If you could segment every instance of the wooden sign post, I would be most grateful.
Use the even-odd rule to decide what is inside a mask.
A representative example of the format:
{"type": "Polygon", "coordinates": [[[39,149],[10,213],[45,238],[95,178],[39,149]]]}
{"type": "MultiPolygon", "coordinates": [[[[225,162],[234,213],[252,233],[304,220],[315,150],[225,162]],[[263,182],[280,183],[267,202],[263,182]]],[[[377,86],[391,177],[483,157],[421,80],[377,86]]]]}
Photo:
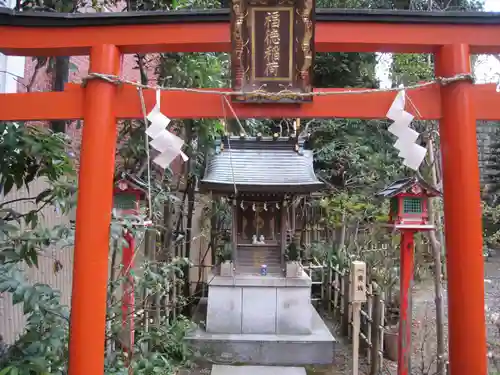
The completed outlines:
{"type": "Polygon", "coordinates": [[[305,101],[310,101],[313,97],[306,95],[312,91],[311,81],[314,55],[314,0],[233,0],[231,4],[231,28],[232,50],[231,62],[232,76],[232,88],[243,95],[234,96],[233,100],[241,102],[270,102],[293,103],[305,101]]]}
{"type": "Polygon", "coordinates": [[[366,293],[366,263],[361,261],[353,261],[351,264],[351,294],[353,327],[352,338],[353,361],[352,372],[353,375],[358,375],[359,367],[359,346],[360,324],[360,318],[361,304],[365,302],[367,298],[366,293]]]}

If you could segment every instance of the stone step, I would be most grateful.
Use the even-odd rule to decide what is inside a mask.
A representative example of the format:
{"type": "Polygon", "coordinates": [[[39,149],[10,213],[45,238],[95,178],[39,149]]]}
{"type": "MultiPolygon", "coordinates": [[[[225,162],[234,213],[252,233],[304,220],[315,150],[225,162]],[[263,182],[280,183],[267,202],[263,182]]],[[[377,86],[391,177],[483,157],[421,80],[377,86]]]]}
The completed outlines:
{"type": "Polygon", "coordinates": [[[255,260],[239,259],[239,257],[236,263],[237,265],[258,266],[265,264],[268,266],[281,266],[281,262],[279,260],[267,259],[260,259],[259,261],[255,260]]]}
{"type": "Polygon", "coordinates": [[[219,365],[212,365],[211,375],[306,375],[306,371],[304,367],[295,367],[273,366],[241,366],[219,365]]]}
{"type": "Polygon", "coordinates": [[[253,262],[259,260],[266,260],[278,262],[281,262],[281,257],[268,256],[262,255],[249,256],[243,255],[238,254],[237,257],[238,260],[241,260],[253,262]]]}
{"type": "Polygon", "coordinates": [[[273,259],[281,259],[281,255],[279,254],[260,252],[238,252],[237,255],[238,258],[245,258],[252,259],[256,257],[261,257],[273,259]]]}
{"type": "MultiPolygon", "coordinates": [[[[238,264],[237,263],[236,268],[239,272],[246,271],[254,271],[250,273],[255,273],[260,274],[261,270],[261,266],[251,265],[244,265],[238,264]]],[[[268,273],[273,272],[281,272],[283,268],[279,265],[267,265],[267,271],[268,273]]]]}
{"type": "Polygon", "coordinates": [[[265,264],[266,265],[268,269],[273,268],[280,268],[281,270],[282,266],[281,263],[277,262],[264,262],[260,263],[250,262],[245,262],[237,261],[236,264],[237,266],[246,267],[252,267],[259,268],[260,270],[261,265],[265,264]]]}
{"type": "Polygon", "coordinates": [[[245,267],[251,267],[260,268],[261,265],[266,265],[268,269],[273,268],[282,268],[281,262],[265,260],[261,262],[257,262],[239,261],[239,259],[236,263],[236,266],[245,267]]]}
{"type": "Polygon", "coordinates": [[[237,265],[258,266],[259,268],[262,264],[266,264],[268,266],[281,266],[281,263],[282,264],[280,260],[272,259],[255,259],[257,260],[242,259],[238,258],[236,262],[237,265]]]}
{"type": "Polygon", "coordinates": [[[259,269],[260,271],[260,267],[264,264],[266,265],[268,270],[272,268],[276,268],[281,269],[282,267],[280,263],[276,262],[270,262],[254,263],[236,262],[236,267],[255,268],[259,269]]]}
{"type": "Polygon", "coordinates": [[[257,257],[263,257],[267,258],[280,259],[282,258],[280,254],[269,253],[261,252],[238,252],[237,254],[238,258],[249,258],[249,259],[257,257]]]}
{"type": "Polygon", "coordinates": [[[250,257],[259,256],[263,256],[277,258],[281,258],[281,254],[279,253],[270,252],[260,251],[239,251],[238,254],[240,256],[250,257]]]}
{"type": "Polygon", "coordinates": [[[267,265],[267,275],[282,275],[281,255],[278,248],[256,247],[246,247],[237,249],[238,250],[236,265],[236,272],[239,274],[254,274],[259,275],[261,271],[260,267],[264,264],[267,265]]]}
{"type": "MultiPolygon", "coordinates": [[[[236,269],[236,274],[245,275],[259,275],[262,273],[261,272],[260,268],[256,267],[247,267],[237,266],[236,269]]],[[[278,267],[267,268],[267,275],[272,276],[281,276],[282,272],[282,269],[278,267]]]]}
{"type": "Polygon", "coordinates": [[[280,254],[280,247],[276,247],[256,246],[250,246],[246,247],[238,246],[238,252],[264,252],[276,254],[280,254]]]}
{"type": "Polygon", "coordinates": [[[281,257],[258,254],[249,256],[245,254],[237,254],[237,260],[240,261],[250,262],[261,261],[277,262],[280,263],[281,261],[281,257]]]}
{"type": "Polygon", "coordinates": [[[252,266],[260,267],[263,263],[269,267],[270,266],[281,266],[281,261],[273,259],[263,259],[251,260],[243,259],[243,260],[238,258],[236,262],[237,265],[252,266]]]}

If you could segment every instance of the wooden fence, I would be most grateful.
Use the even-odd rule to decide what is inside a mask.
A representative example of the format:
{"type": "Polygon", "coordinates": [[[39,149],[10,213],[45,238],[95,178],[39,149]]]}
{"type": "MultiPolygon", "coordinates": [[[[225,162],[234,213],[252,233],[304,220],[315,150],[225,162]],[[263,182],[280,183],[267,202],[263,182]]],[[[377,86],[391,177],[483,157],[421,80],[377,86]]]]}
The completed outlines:
{"type": "MultiPolygon", "coordinates": [[[[304,270],[311,276],[313,293],[311,300],[316,306],[324,309],[340,325],[337,334],[348,340],[352,340],[352,331],[353,313],[350,299],[351,293],[351,283],[348,269],[341,269],[337,266],[328,266],[317,263],[303,264],[304,270]]],[[[375,282],[367,279],[367,302],[363,304],[360,314],[360,355],[366,359],[370,366],[370,375],[379,375],[382,367],[384,358],[385,307],[384,294],[375,282]]]]}

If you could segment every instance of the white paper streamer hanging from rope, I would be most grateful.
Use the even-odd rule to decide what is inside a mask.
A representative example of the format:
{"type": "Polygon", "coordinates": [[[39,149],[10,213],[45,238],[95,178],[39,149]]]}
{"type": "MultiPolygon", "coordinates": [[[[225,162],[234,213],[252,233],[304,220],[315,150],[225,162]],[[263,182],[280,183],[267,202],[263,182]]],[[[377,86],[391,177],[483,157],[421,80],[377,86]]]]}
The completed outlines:
{"type": "Polygon", "coordinates": [[[403,91],[399,91],[394,100],[386,115],[389,119],[395,121],[389,126],[388,131],[393,134],[398,138],[394,146],[399,152],[398,156],[403,158],[403,164],[408,167],[416,171],[418,170],[426,155],[427,149],[415,143],[419,135],[419,133],[409,127],[414,117],[413,115],[405,111],[405,101],[406,95],[404,89],[403,91]]]}
{"type": "Polygon", "coordinates": [[[161,90],[156,90],[156,103],[151,112],[147,115],[147,119],[152,123],[146,130],[146,134],[153,139],[152,140],[149,145],[161,153],[152,161],[164,169],[166,169],[179,154],[185,162],[189,159],[182,151],[184,141],[180,138],[166,129],[171,121],[168,117],[161,113],[160,106],[161,90]]]}

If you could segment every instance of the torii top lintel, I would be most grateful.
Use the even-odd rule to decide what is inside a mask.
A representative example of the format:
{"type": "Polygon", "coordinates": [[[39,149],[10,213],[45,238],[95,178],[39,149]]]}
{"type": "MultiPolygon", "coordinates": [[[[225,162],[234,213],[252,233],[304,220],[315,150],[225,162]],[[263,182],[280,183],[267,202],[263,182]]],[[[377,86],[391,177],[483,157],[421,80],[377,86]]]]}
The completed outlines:
{"type": "MultiPolygon", "coordinates": [[[[91,46],[99,44],[117,45],[122,53],[185,52],[226,52],[230,51],[229,14],[227,9],[199,11],[95,13],[91,14],[22,13],[0,7],[0,52],[12,55],[34,56],[75,55],[88,54],[91,46]]],[[[387,52],[428,53],[435,52],[439,46],[453,44],[469,44],[472,53],[500,53],[500,14],[477,12],[427,12],[325,9],[316,9],[316,52],[342,51],[347,52],[387,52]]]]}
{"type": "MultiPolygon", "coordinates": [[[[16,12],[5,8],[0,8],[0,52],[11,55],[34,56],[68,56],[89,54],[92,46],[115,45],[121,54],[164,52],[229,52],[231,47],[228,9],[181,12],[137,12],[74,14],[16,12]]],[[[466,45],[470,53],[500,53],[500,14],[479,12],[425,12],[325,9],[316,9],[315,52],[349,51],[354,52],[419,52],[435,53],[444,45],[466,45]]],[[[234,103],[235,114],[241,118],[280,118],[284,117],[327,118],[331,117],[372,119],[383,118],[394,98],[394,92],[371,92],[355,95],[339,95],[317,96],[313,102],[300,105],[270,105],[264,106],[234,103]]],[[[71,119],[83,119],[84,89],[73,85],[64,92],[37,92],[6,95],[0,95],[0,119],[16,121],[71,119]]],[[[162,108],[172,118],[220,118],[224,116],[219,95],[209,95],[190,92],[163,92],[161,96],[162,108]]],[[[430,85],[407,93],[422,119],[441,119],[440,85],[430,85]]],[[[493,85],[473,85],[476,118],[480,120],[500,120],[500,108],[497,104],[498,96],[493,85]]],[[[136,89],[125,84],[117,89],[115,114],[118,119],[142,118],[142,112],[136,89]]],[[[154,93],[150,90],[144,91],[147,108],[154,106],[154,93]]],[[[343,89],[315,89],[326,91],[343,89]]]]}

